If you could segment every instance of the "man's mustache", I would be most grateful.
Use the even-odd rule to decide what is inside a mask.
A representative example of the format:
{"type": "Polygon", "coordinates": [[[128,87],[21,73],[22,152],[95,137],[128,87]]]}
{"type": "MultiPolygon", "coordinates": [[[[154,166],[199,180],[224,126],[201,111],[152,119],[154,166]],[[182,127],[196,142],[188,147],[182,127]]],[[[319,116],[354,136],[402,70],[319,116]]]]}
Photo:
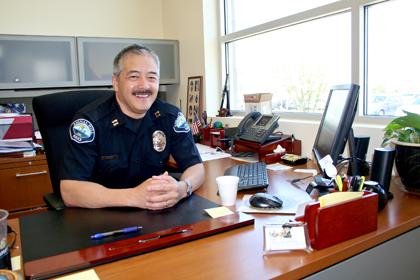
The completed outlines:
{"type": "Polygon", "coordinates": [[[152,95],[152,91],[150,90],[136,90],[132,93],[135,95],[143,95],[147,94],[148,95],[152,95]]]}

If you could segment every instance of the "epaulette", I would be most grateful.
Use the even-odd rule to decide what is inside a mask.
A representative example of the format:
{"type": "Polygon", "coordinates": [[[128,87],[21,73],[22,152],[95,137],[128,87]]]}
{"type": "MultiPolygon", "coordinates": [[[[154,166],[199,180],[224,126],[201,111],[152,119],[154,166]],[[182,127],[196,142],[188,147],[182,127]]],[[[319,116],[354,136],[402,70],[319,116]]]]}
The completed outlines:
{"type": "Polygon", "coordinates": [[[151,108],[151,116],[155,119],[157,119],[166,116],[164,115],[168,115],[177,116],[179,109],[175,106],[157,99],[151,108]]]}

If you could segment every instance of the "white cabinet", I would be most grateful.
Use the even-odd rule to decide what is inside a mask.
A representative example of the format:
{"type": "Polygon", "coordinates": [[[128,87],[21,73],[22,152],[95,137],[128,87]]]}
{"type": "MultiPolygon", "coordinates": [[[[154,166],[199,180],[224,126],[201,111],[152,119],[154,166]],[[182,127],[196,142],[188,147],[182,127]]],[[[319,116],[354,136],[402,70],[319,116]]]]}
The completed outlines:
{"type": "Polygon", "coordinates": [[[82,37],[78,37],[77,40],[80,86],[106,86],[111,85],[111,80],[113,69],[113,61],[118,52],[124,48],[134,43],[144,45],[154,50],[159,57],[160,61],[160,84],[172,84],[179,83],[179,50],[178,41],[174,40],[131,39],[115,38],[104,38],[82,37]]]}
{"type": "Polygon", "coordinates": [[[85,86],[111,86],[111,80],[113,68],[113,59],[120,50],[133,43],[142,44],[154,50],[160,58],[160,81],[161,85],[179,83],[179,45],[177,40],[108,38],[86,37],[35,36],[17,35],[0,35],[0,90],[62,88],[85,86]]]}
{"type": "Polygon", "coordinates": [[[71,37],[43,36],[5,35],[0,35],[0,89],[44,88],[59,87],[67,87],[78,86],[78,80],[76,56],[76,47],[75,38],[71,37]]]}

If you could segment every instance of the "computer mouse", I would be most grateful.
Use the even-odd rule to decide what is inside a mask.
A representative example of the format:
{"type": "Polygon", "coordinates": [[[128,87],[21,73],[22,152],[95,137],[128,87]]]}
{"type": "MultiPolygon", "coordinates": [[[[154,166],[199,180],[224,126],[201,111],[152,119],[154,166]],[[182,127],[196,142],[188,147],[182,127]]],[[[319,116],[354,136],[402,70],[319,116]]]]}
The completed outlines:
{"type": "Polygon", "coordinates": [[[276,196],[270,194],[264,193],[256,193],[250,197],[249,202],[252,207],[259,208],[281,208],[283,203],[281,199],[276,196]]]}

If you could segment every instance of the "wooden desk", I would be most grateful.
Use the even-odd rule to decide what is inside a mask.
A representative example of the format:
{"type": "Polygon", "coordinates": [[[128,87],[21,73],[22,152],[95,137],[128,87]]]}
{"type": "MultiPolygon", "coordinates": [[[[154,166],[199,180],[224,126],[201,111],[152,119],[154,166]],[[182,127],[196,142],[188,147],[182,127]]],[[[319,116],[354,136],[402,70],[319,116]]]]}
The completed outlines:
{"type": "MultiPolygon", "coordinates": [[[[274,278],[295,279],[305,277],[329,267],[418,227],[420,223],[420,196],[405,193],[402,189],[399,178],[393,178],[391,190],[395,196],[379,214],[377,231],[352,239],[328,248],[310,253],[302,252],[294,252],[263,256],[263,225],[267,223],[279,223],[288,220],[291,216],[259,214],[254,215],[256,224],[175,246],[98,266],[94,268],[100,279],[168,279],[263,279],[274,278]]],[[[220,204],[216,191],[215,177],[223,173],[226,168],[232,165],[232,159],[226,158],[220,160],[206,162],[206,178],[205,183],[196,193],[220,204]]],[[[302,173],[295,173],[288,171],[269,171],[271,192],[285,184],[289,184],[288,179],[302,177],[302,173]]],[[[14,229],[18,230],[18,220],[14,219],[9,222],[14,229]]],[[[238,207],[243,194],[239,194],[237,203],[238,207]]],[[[12,255],[20,254],[19,250],[13,250],[12,255]]]]}

